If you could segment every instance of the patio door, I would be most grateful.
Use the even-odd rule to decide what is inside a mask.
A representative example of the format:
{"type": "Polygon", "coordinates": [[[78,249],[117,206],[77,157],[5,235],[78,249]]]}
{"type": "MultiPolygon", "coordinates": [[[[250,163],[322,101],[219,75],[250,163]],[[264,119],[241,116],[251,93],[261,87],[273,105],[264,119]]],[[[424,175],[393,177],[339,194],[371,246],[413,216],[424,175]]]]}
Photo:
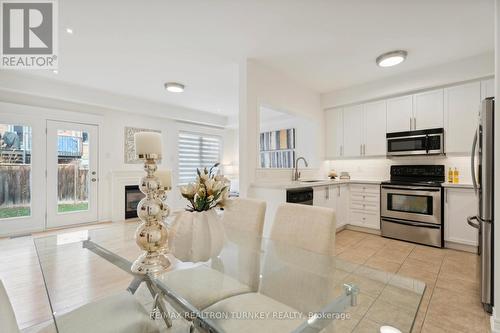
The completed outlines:
{"type": "Polygon", "coordinates": [[[47,228],[94,222],[98,220],[98,136],[98,127],[94,125],[67,122],[47,121],[47,228]]]}

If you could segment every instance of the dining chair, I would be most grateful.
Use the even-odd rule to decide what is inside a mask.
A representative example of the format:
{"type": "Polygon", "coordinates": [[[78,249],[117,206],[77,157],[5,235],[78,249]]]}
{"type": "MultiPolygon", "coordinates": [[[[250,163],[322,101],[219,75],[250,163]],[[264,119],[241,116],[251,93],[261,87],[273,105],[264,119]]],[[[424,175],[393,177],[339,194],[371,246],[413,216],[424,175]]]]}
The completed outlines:
{"type": "MultiPolygon", "coordinates": [[[[331,275],[311,274],[311,268],[330,265],[335,246],[335,213],[333,209],[285,203],[278,207],[272,227],[270,237],[274,242],[269,242],[261,273],[261,279],[258,292],[239,295],[222,300],[207,308],[205,312],[228,312],[232,313],[257,312],[283,313],[302,312],[313,307],[320,309],[328,300],[333,299],[335,290],[322,290],[319,286],[333,284],[331,275]],[[325,256],[313,256],[314,252],[325,256]],[[310,262],[313,257],[318,262],[310,262]]],[[[291,331],[301,324],[301,320],[274,320],[269,318],[265,320],[245,320],[229,319],[217,320],[217,324],[227,331],[250,332],[254,331],[273,333],[279,331],[291,331]]]]}
{"type": "Polygon", "coordinates": [[[270,237],[273,240],[293,245],[308,251],[315,252],[320,254],[331,255],[335,255],[335,245],[336,223],[335,211],[330,208],[289,203],[283,203],[277,209],[271,230],[270,237]]]}
{"type": "MultiPolygon", "coordinates": [[[[143,306],[133,295],[126,291],[119,293],[85,305],[69,312],[58,317],[57,322],[57,328],[60,333],[85,333],[89,332],[102,333],[112,333],[116,332],[131,333],[155,333],[160,332],[159,327],[150,317],[150,315],[143,306]]],[[[12,306],[2,280],[0,280],[0,332],[16,333],[20,332],[12,306]]],[[[39,329],[37,333],[45,333],[54,332],[53,325],[50,324],[39,329]]]]}
{"type": "Polygon", "coordinates": [[[266,207],[266,203],[260,200],[238,198],[228,200],[224,208],[222,220],[226,227],[226,235],[230,242],[224,246],[231,246],[230,239],[234,237],[248,237],[248,247],[243,249],[237,248],[233,251],[226,251],[228,256],[224,253],[208,267],[203,265],[191,268],[175,270],[166,274],[162,278],[163,282],[170,287],[191,304],[199,309],[203,309],[223,299],[236,295],[256,291],[258,284],[260,265],[259,261],[249,263],[248,260],[255,261],[257,257],[255,253],[260,248],[260,238],[262,234],[266,207]],[[246,261],[246,262],[239,267],[238,262],[246,261]],[[232,264],[223,265],[229,261],[232,264]]]}
{"type": "Polygon", "coordinates": [[[17,322],[14,311],[11,304],[7,293],[3,284],[2,280],[0,278],[0,331],[3,332],[15,333],[19,333],[20,331],[17,325],[17,322]]]}
{"type": "Polygon", "coordinates": [[[256,236],[262,236],[266,209],[266,202],[261,200],[246,198],[234,198],[227,201],[224,207],[223,222],[226,226],[242,231],[248,232],[256,236]]]}

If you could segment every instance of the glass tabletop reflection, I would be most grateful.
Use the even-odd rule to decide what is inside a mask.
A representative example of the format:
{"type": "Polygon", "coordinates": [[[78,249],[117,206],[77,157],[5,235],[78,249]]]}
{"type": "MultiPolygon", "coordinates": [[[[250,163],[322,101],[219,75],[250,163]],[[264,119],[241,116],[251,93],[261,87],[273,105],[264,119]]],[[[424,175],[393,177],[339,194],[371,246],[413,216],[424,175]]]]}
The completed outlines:
{"type": "Polygon", "coordinates": [[[158,293],[166,306],[160,306],[161,316],[169,316],[168,320],[163,318],[167,326],[170,319],[180,316],[202,331],[223,332],[230,331],[239,332],[238,327],[263,327],[268,324],[274,327],[273,332],[318,332],[324,329],[331,332],[351,332],[361,327],[378,332],[381,326],[388,325],[396,328],[403,332],[411,332],[425,288],[423,282],[395,274],[378,270],[331,256],[314,253],[287,243],[256,236],[230,228],[225,228],[226,240],[220,253],[206,262],[196,263],[182,262],[169,254],[172,264],[168,271],[158,275],[145,277],[132,274],[130,270],[132,262],[142,253],[135,243],[134,235],[137,223],[119,223],[107,227],[39,238],[34,239],[50,303],[59,332],[66,333],[58,323],[62,322],[68,313],[99,300],[128,290],[134,293],[148,311],[158,311],[158,299],[153,298],[158,293]]]}

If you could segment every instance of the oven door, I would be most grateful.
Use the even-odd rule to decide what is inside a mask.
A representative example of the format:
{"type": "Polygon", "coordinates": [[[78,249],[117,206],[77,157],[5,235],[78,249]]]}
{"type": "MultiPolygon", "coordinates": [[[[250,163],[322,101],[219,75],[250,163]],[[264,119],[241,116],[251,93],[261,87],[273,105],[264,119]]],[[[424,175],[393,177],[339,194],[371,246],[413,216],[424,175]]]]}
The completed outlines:
{"type": "Polygon", "coordinates": [[[435,187],[402,186],[390,185],[382,185],[381,190],[381,216],[383,217],[434,224],[441,224],[441,188],[435,187]]]}

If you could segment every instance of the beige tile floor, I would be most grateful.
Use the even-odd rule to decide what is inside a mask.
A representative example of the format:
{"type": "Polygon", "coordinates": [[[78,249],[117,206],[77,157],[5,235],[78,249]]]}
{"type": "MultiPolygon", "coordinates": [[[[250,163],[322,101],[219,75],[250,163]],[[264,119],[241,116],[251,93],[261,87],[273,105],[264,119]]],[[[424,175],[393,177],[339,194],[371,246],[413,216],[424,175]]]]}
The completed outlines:
{"type": "MultiPolygon", "coordinates": [[[[482,309],[479,299],[479,267],[478,256],[468,253],[444,249],[437,249],[384,238],[374,235],[348,230],[344,230],[337,235],[336,250],[339,257],[385,271],[393,272],[423,281],[428,285],[412,332],[455,332],[489,332],[489,317],[482,309]]],[[[50,309],[47,299],[32,237],[23,237],[12,239],[0,239],[0,277],[5,283],[13,304],[20,327],[24,329],[51,319],[50,309]]],[[[370,320],[364,320],[353,331],[357,333],[372,332],[375,325],[370,325],[370,320]]],[[[59,233],[96,227],[96,226],[55,231],[59,233]]],[[[374,306],[368,310],[368,314],[376,314],[377,310],[374,306]]]]}
{"type": "MultiPolygon", "coordinates": [[[[490,332],[489,317],[483,310],[480,302],[479,289],[479,257],[474,254],[446,249],[439,249],[383,238],[379,236],[349,230],[345,230],[337,234],[336,249],[338,257],[385,271],[389,271],[420,280],[426,283],[427,287],[412,332],[437,333],[453,333],[490,332]]],[[[370,325],[366,327],[357,327],[357,332],[371,332],[370,325]]]]}

